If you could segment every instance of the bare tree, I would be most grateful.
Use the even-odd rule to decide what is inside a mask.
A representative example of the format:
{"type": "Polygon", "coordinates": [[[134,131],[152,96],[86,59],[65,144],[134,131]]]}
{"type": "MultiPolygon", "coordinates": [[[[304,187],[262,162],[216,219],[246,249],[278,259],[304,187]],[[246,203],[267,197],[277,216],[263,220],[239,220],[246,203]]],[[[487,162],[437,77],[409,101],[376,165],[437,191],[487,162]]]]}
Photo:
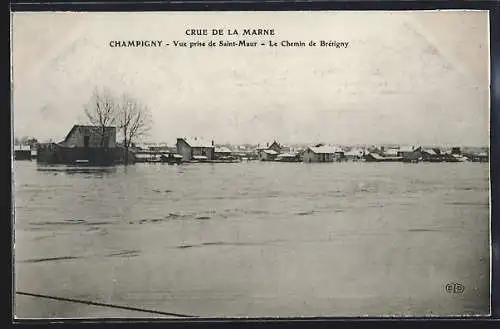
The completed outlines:
{"type": "Polygon", "coordinates": [[[147,134],[150,130],[152,125],[151,114],[149,108],[140,103],[128,94],[123,94],[118,107],[117,125],[123,136],[123,142],[125,154],[124,162],[128,165],[128,155],[130,146],[139,138],[147,134]]]}
{"type": "Polygon", "coordinates": [[[115,124],[117,115],[117,107],[115,99],[112,93],[108,89],[104,88],[101,89],[95,88],[89,103],[85,108],[85,113],[90,123],[95,126],[100,136],[100,146],[104,147],[106,139],[106,127],[112,126],[115,124]]]}

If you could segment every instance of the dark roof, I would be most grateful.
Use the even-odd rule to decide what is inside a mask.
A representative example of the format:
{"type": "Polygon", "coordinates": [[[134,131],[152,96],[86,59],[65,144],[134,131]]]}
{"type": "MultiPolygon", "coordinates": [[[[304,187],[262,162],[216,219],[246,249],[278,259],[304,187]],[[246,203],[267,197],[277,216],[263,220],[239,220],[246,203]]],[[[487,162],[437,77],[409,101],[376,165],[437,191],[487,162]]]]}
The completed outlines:
{"type": "MultiPolygon", "coordinates": [[[[79,128],[99,129],[101,128],[100,126],[90,125],[74,125],[68,133],[65,138],[61,143],[62,143],[66,142],[75,130],[79,128]]],[[[112,129],[116,129],[116,127],[110,126],[104,126],[105,130],[112,129]]]]}
{"type": "Polygon", "coordinates": [[[274,143],[272,143],[268,146],[270,147],[275,144],[280,148],[281,148],[280,142],[279,144],[275,139],[273,142],[274,143]]]}

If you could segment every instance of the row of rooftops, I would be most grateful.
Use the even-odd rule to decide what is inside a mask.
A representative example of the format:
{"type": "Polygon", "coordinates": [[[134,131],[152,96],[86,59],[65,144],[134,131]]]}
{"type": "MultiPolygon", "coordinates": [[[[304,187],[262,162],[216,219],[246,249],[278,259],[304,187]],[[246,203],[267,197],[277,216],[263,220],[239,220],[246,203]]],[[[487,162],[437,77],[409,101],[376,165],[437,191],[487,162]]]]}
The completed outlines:
{"type": "MultiPolygon", "coordinates": [[[[453,148],[423,148],[419,146],[390,146],[386,147],[382,146],[346,147],[333,145],[317,144],[313,146],[290,146],[281,144],[275,140],[270,143],[268,142],[251,145],[215,145],[214,140],[209,140],[199,137],[183,137],[176,140],[183,140],[192,147],[207,148],[214,148],[216,153],[223,153],[238,152],[266,150],[266,152],[284,153],[291,152],[291,153],[304,151],[308,149],[315,153],[337,153],[341,152],[347,155],[360,155],[368,153],[379,153],[388,156],[395,156],[399,153],[404,152],[412,152],[418,149],[426,152],[432,154],[451,152],[453,148]],[[281,151],[276,152],[276,148],[281,151]]],[[[160,143],[156,142],[152,143],[144,142],[135,144],[135,149],[146,150],[175,150],[177,146],[167,143],[160,143]]],[[[74,130],[79,127],[91,128],[96,126],[74,125],[64,140],[59,143],[63,143],[74,130]]],[[[15,145],[13,149],[18,150],[29,149],[28,145],[15,145]]],[[[487,149],[477,150],[473,152],[468,152],[480,155],[486,153],[487,149]]],[[[105,127],[114,131],[114,127],[105,127]]],[[[42,145],[42,140],[37,141],[42,145]]]]}

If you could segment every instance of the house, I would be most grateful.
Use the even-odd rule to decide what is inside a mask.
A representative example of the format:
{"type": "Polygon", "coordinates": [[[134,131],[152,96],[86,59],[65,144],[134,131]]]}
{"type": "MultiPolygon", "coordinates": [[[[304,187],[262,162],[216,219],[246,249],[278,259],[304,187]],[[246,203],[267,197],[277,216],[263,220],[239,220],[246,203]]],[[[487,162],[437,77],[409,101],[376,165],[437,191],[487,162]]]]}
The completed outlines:
{"type": "Polygon", "coordinates": [[[322,144],[319,144],[313,147],[308,147],[303,154],[303,161],[307,163],[316,162],[329,162],[340,161],[344,158],[344,154],[343,150],[337,147],[333,146],[326,146],[322,144]]]}
{"type": "Polygon", "coordinates": [[[210,161],[215,159],[215,150],[214,141],[209,142],[197,137],[192,138],[177,138],[176,149],[178,154],[182,156],[182,162],[193,161],[210,161]]]}
{"type": "Polygon", "coordinates": [[[219,162],[237,162],[241,161],[242,158],[246,157],[244,152],[237,152],[239,151],[234,152],[228,147],[225,146],[215,147],[215,159],[219,162]]]}
{"type": "Polygon", "coordinates": [[[281,153],[282,151],[282,147],[278,142],[274,141],[273,140],[273,144],[272,142],[271,144],[267,149],[276,151],[277,153],[281,153]]]}
{"type": "Polygon", "coordinates": [[[261,149],[263,150],[259,150],[259,160],[264,161],[275,161],[279,153],[277,151],[270,149],[261,149]]]}
{"type": "Polygon", "coordinates": [[[257,147],[258,156],[259,160],[264,161],[272,161],[276,160],[277,156],[282,152],[282,148],[280,144],[278,142],[274,141],[271,144],[267,143],[265,147],[260,147],[260,143],[258,149],[257,147]]]}
{"type": "MultiPolygon", "coordinates": [[[[293,150],[291,146],[282,144],[278,144],[280,148],[279,153],[288,153],[293,152],[293,150]]],[[[271,146],[273,146],[272,144],[271,146]]]]}
{"type": "Polygon", "coordinates": [[[32,153],[31,146],[29,145],[15,145],[14,148],[14,159],[17,160],[31,160],[32,158],[32,153]]]}
{"type": "Polygon", "coordinates": [[[421,156],[421,147],[419,146],[406,146],[404,147],[400,147],[397,153],[397,157],[402,157],[404,162],[417,162],[420,160],[421,156]]]}
{"type": "Polygon", "coordinates": [[[99,165],[113,165],[120,161],[123,157],[124,150],[116,145],[116,127],[104,127],[85,125],[74,125],[68,133],[63,141],[56,143],[41,143],[37,145],[37,162],[56,164],[76,164],[99,165]]]}
{"type": "Polygon", "coordinates": [[[444,157],[441,154],[440,150],[438,149],[422,149],[421,152],[421,157],[422,161],[427,162],[440,162],[444,161],[444,157]]]}
{"type": "Polygon", "coordinates": [[[344,153],[344,155],[347,160],[356,161],[363,159],[365,152],[363,149],[359,149],[355,148],[356,149],[352,149],[344,153]]]}
{"type": "Polygon", "coordinates": [[[472,153],[467,155],[471,162],[489,162],[489,157],[488,152],[481,152],[479,153],[472,153]]]}
{"type": "Polygon", "coordinates": [[[215,159],[222,159],[230,157],[232,153],[231,149],[227,148],[229,147],[222,146],[220,147],[215,147],[214,153],[215,155],[215,159]]]}
{"type": "Polygon", "coordinates": [[[58,143],[60,146],[72,148],[116,148],[116,127],[112,127],[110,126],[104,127],[85,125],[74,125],[63,141],[58,143]]]}

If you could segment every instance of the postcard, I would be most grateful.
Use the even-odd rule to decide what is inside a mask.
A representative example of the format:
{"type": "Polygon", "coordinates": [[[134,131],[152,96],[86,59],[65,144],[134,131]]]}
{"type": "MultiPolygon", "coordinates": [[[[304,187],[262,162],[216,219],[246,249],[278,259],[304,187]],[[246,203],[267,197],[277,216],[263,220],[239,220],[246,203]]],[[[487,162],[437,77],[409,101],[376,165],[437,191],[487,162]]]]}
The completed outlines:
{"type": "Polygon", "coordinates": [[[451,10],[447,11],[360,11],[62,12],[13,12],[11,41],[12,75],[12,115],[14,315],[16,319],[183,318],[237,318],[482,316],[490,314],[490,186],[489,171],[490,56],[488,11],[451,10]]]}

